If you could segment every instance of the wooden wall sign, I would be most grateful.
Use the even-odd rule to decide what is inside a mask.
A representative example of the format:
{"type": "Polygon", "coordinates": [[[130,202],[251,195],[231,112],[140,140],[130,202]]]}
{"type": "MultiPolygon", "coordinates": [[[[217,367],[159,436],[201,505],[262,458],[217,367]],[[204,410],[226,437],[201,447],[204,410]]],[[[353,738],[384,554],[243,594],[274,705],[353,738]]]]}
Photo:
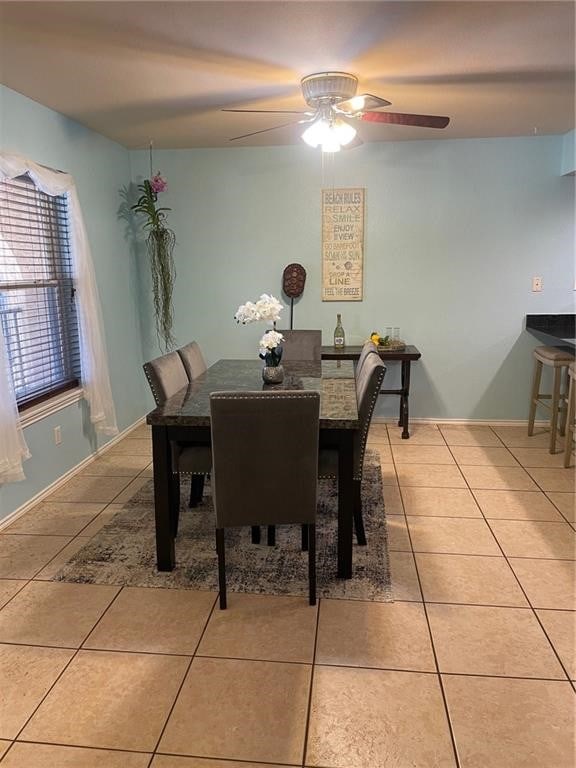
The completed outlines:
{"type": "Polygon", "coordinates": [[[322,301],[361,301],[363,297],[363,251],[364,229],[364,210],[365,190],[361,188],[335,188],[322,190],[322,301]]]}

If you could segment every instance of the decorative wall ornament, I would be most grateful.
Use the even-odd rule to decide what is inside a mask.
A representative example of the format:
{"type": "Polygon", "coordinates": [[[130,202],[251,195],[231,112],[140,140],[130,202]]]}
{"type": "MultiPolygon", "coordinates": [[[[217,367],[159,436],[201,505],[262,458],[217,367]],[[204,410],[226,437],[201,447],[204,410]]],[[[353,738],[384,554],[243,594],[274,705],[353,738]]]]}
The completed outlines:
{"type": "Polygon", "coordinates": [[[290,300],[290,329],[293,329],[293,309],[294,299],[300,297],[304,290],[306,278],[306,271],[302,265],[297,263],[293,263],[286,266],[283,273],[283,290],[285,294],[290,300]]]}
{"type": "Polygon", "coordinates": [[[361,301],[363,297],[363,255],[365,190],[361,188],[333,188],[322,190],[322,301],[361,301]]]}

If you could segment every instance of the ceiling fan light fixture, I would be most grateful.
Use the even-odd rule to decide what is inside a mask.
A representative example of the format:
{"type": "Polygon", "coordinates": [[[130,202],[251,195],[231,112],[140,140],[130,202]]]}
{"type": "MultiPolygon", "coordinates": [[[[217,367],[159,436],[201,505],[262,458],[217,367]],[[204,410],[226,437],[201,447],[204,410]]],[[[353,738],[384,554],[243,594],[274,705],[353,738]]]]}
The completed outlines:
{"type": "Polygon", "coordinates": [[[356,135],[356,129],[340,118],[329,119],[322,116],[316,120],[306,129],[302,135],[302,139],[310,146],[314,148],[321,146],[322,151],[331,153],[338,151],[353,140],[356,135]]]}

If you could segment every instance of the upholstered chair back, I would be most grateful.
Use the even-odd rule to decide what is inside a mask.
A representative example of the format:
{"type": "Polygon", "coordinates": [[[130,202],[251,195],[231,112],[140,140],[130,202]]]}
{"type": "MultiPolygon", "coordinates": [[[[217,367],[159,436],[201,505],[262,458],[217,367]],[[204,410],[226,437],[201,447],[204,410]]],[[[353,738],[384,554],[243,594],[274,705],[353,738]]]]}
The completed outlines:
{"type": "Polygon", "coordinates": [[[144,370],[157,406],[162,405],[171,397],[183,388],[188,386],[189,380],[180,356],[177,352],[171,352],[144,364],[144,370]]]}
{"type": "Polygon", "coordinates": [[[193,341],[178,349],[178,351],[187,374],[189,380],[191,381],[195,379],[207,370],[207,366],[204,357],[197,341],[193,341]]]}
{"type": "Polygon", "coordinates": [[[282,342],[283,350],[282,361],[300,360],[317,361],[321,361],[321,330],[280,330],[284,337],[284,341],[282,342]]]}
{"type": "Polygon", "coordinates": [[[362,474],[364,457],[369,428],[377,399],[384,379],[386,368],[377,354],[367,354],[361,370],[356,369],[356,386],[359,422],[359,427],[354,436],[354,479],[361,480],[362,474]]]}

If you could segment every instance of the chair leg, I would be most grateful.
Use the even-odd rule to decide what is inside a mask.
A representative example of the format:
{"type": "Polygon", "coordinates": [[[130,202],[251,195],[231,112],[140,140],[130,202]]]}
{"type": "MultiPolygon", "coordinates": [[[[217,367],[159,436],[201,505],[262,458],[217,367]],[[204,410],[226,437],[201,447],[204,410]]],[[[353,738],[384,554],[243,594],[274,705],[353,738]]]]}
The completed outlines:
{"type": "Polygon", "coordinates": [[[179,519],[180,495],[180,475],[177,473],[172,473],[172,487],[171,491],[172,499],[171,498],[172,503],[170,507],[170,514],[172,533],[175,539],[178,533],[179,519]]]}
{"type": "Polygon", "coordinates": [[[536,409],[540,386],[542,370],[542,363],[536,359],[534,370],[530,404],[528,426],[528,435],[533,436],[536,409]]]}
{"type": "Polygon", "coordinates": [[[560,402],[560,391],[561,387],[562,369],[561,367],[555,367],[554,372],[554,378],[552,400],[552,411],[550,425],[551,433],[550,438],[549,453],[551,454],[555,453],[556,442],[558,423],[559,408],[560,402]]]}
{"type": "Polygon", "coordinates": [[[568,367],[565,367],[565,379],[564,390],[560,395],[560,414],[559,432],[561,436],[565,436],[568,412],[570,382],[569,371],[568,367]]]}
{"type": "Polygon", "coordinates": [[[305,523],[301,527],[301,545],[302,551],[308,551],[308,527],[305,523]]]}
{"type": "Polygon", "coordinates": [[[219,600],[220,609],[226,609],[227,605],[225,563],[224,528],[216,528],[216,545],[218,560],[219,591],[220,595],[219,600]]]}
{"type": "Polygon", "coordinates": [[[269,525],[267,528],[267,545],[270,546],[275,546],[276,540],[276,529],[274,525],[269,525]]]}
{"type": "Polygon", "coordinates": [[[251,540],[253,544],[260,544],[261,538],[261,533],[260,526],[251,526],[251,540]]]}
{"type": "Polygon", "coordinates": [[[367,542],[364,528],[362,512],[361,489],[361,480],[353,480],[353,517],[356,534],[357,543],[362,546],[366,546],[367,542]]]}
{"type": "Polygon", "coordinates": [[[191,475],[191,484],[189,506],[192,508],[197,506],[201,501],[203,496],[204,484],[205,475],[191,475]]]}
{"type": "Polygon", "coordinates": [[[567,425],[565,438],[564,461],[564,467],[566,468],[570,466],[571,460],[571,456],[573,445],[575,412],[576,408],[576,387],[574,384],[574,379],[570,378],[568,394],[567,421],[567,425]]]}
{"type": "Polygon", "coordinates": [[[309,585],[309,605],[316,605],[316,528],[314,523],[307,526],[308,538],[308,563],[309,585]]]}

